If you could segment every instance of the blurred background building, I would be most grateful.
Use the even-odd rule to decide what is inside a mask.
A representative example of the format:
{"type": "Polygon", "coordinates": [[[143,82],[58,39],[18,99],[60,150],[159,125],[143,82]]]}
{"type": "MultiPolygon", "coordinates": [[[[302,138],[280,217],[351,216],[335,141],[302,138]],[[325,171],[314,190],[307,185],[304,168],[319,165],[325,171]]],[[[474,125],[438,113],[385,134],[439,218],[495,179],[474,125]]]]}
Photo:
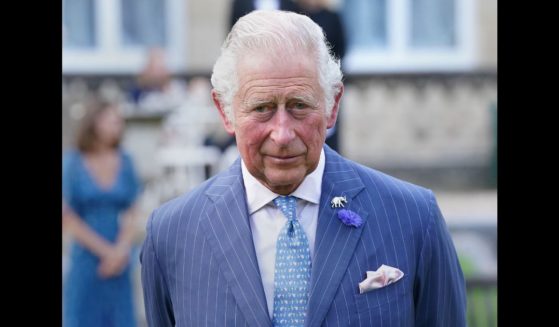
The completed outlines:
{"type": "MultiPolygon", "coordinates": [[[[341,16],[347,43],[343,64],[346,90],[343,98],[339,131],[339,152],[353,160],[434,190],[453,236],[468,280],[471,326],[489,326],[496,323],[496,252],[497,192],[496,188],[497,44],[497,0],[331,0],[324,3],[341,16]]],[[[63,0],[63,81],[62,88],[63,150],[70,148],[77,123],[83,114],[83,101],[90,93],[120,103],[128,124],[123,144],[132,154],[144,184],[142,229],[151,210],[171,197],[187,191],[228,165],[237,155],[234,144],[222,130],[217,113],[211,104],[209,77],[221,45],[229,29],[232,0],[63,0]]],[[[144,322],[138,271],[137,282],[139,321],[144,322]]]]}

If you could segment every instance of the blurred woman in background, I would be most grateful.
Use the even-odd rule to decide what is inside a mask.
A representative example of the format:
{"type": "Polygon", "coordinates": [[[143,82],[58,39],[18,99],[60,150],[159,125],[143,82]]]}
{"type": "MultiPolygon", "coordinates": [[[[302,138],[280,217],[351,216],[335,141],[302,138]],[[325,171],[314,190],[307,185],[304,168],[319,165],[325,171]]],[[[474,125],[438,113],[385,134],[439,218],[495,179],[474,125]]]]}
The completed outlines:
{"type": "Polygon", "coordinates": [[[65,277],[63,295],[63,323],[65,327],[83,326],[136,326],[130,264],[130,256],[137,233],[135,221],[136,210],[134,203],[139,193],[140,184],[130,156],[120,146],[124,123],[117,106],[96,100],[89,104],[77,135],[76,148],[65,153],[63,163],[63,230],[72,236],[69,269],[65,277]]]}

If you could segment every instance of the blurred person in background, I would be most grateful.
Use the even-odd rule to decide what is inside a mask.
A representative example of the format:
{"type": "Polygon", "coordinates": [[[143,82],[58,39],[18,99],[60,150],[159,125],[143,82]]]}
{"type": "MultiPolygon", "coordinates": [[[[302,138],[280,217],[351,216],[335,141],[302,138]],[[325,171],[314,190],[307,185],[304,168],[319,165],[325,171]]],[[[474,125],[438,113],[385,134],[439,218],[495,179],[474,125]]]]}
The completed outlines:
{"type": "Polygon", "coordinates": [[[229,30],[236,23],[239,18],[249,13],[254,10],[283,10],[287,11],[300,12],[300,7],[292,0],[233,0],[231,5],[229,25],[229,30]]]}
{"type": "Polygon", "coordinates": [[[335,124],[344,87],[339,62],[328,50],[322,29],[308,17],[290,11],[253,11],[239,19],[226,39],[213,69],[211,94],[225,130],[236,137],[240,157],[228,169],[205,182],[190,192],[168,202],[153,211],[146,226],[147,232],[141,252],[142,283],[147,320],[150,326],[298,326],[399,326],[462,327],[466,325],[466,298],[464,278],[450,234],[432,191],[392,177],[344,158],[325,144],[326,130],[335,124]]]}
{"type": "Polygon", "coordinates": [[[131,255],[139,234],[135,222],[137,213],[135,202],[140,190],[140,184],[130,155],[120,147],[124,126],[124,122],[116,105],[94,99],[87,104],[87,110],[78,131],[75,148],[65,152],[63,160],[63,176],[62,213],[63,231],[72,237],[70,252],[69,269],[65,277],[63,295],[63,323],[64,327],[83,326],[136,326],[136,321],[131,278],[131,255]]]}
{"type": "MultiPolygon", "coordinates": [[[[346,52],[346,42],[345,31],[341,17],[338,12],[329,8],[330,0],[296,0],[301,9],[301,12],[309,17],[323,29],[324,33],[334,55],[337,58],[342,62],[346,52]]],[[[326,142],[332,149],[339,152],[339,139],[341,120],[341,116],[339,115],[335,125],[327,131],[326,142]]]]}
{"type": "Polygon", "coordinates": [[[331,50],[335,57],[342,61],[346,52],[346,42],[345,31],[341,17],[338,12],[329,8],[330,0],[296,0],[301,9],[301,13],[306,15],[322,28],[328,42],[331,46],[331,50]]]}
{"type": "Polygon", "coordinates": [[[131,91],[131,95],[134,102],[138,103],[145,94],[151,92],[164,92],[167,87],[168,87],[171,80],[171,75],[165,63],[164,52],[161,48],[152,48],[147,53],[145,65],[136,78],[134,87],[131,91]]]}
{"type": "Polygon", "coordinates": [[[153,112],[159,112],[157,111],[167,112],[176,108],[182,104],[186,96],[186,84],[179,78],[173,77],[167,65],[165,52],[163,48],[153,47],[146,52],[146,63],[136,77],[128,93],[129,99],[135,107],[135,110],[153,112]]]}

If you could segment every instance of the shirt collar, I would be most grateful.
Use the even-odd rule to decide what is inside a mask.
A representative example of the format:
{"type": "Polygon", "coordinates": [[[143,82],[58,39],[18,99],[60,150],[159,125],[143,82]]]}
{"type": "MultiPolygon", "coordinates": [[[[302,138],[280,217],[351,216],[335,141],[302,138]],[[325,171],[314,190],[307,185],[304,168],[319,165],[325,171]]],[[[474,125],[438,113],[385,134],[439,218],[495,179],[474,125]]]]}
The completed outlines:
{"type": "MultiPolygon", "coordinates": [[[[279,195],[273,192],[266,187],[259,181],[255,177],[250,174],[243,160],[241,158],[241,166],[244,185],[246,190],[248,211],[249,209],[249,216],[275,199],[279,195]]],[[[325,158],[324,149],[322,149],[320,155],[319,162],[315,170],[304,178],[303,182],[299,186],[294,192],[290,194],[299,198],[315,204],[318,204],[320,200],[323,172],[324,174],[325,158]]]]}

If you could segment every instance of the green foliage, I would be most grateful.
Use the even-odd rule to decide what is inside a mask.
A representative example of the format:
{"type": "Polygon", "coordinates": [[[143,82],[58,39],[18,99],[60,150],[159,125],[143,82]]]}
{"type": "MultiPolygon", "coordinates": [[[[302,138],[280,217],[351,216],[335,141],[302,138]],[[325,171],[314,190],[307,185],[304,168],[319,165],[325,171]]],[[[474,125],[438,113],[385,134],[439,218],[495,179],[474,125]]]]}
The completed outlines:
{"type": "MultiPolygon", "coordinates": [[[[468,304],[467,313],[469,327],[497,327],[497,286],[488,289],[484,288],[467,289],[468,304]]],[[[459,255],[459,260],[466,280],[476,276],[477,270],[473,261],[467,257],[459,255]]]]}

